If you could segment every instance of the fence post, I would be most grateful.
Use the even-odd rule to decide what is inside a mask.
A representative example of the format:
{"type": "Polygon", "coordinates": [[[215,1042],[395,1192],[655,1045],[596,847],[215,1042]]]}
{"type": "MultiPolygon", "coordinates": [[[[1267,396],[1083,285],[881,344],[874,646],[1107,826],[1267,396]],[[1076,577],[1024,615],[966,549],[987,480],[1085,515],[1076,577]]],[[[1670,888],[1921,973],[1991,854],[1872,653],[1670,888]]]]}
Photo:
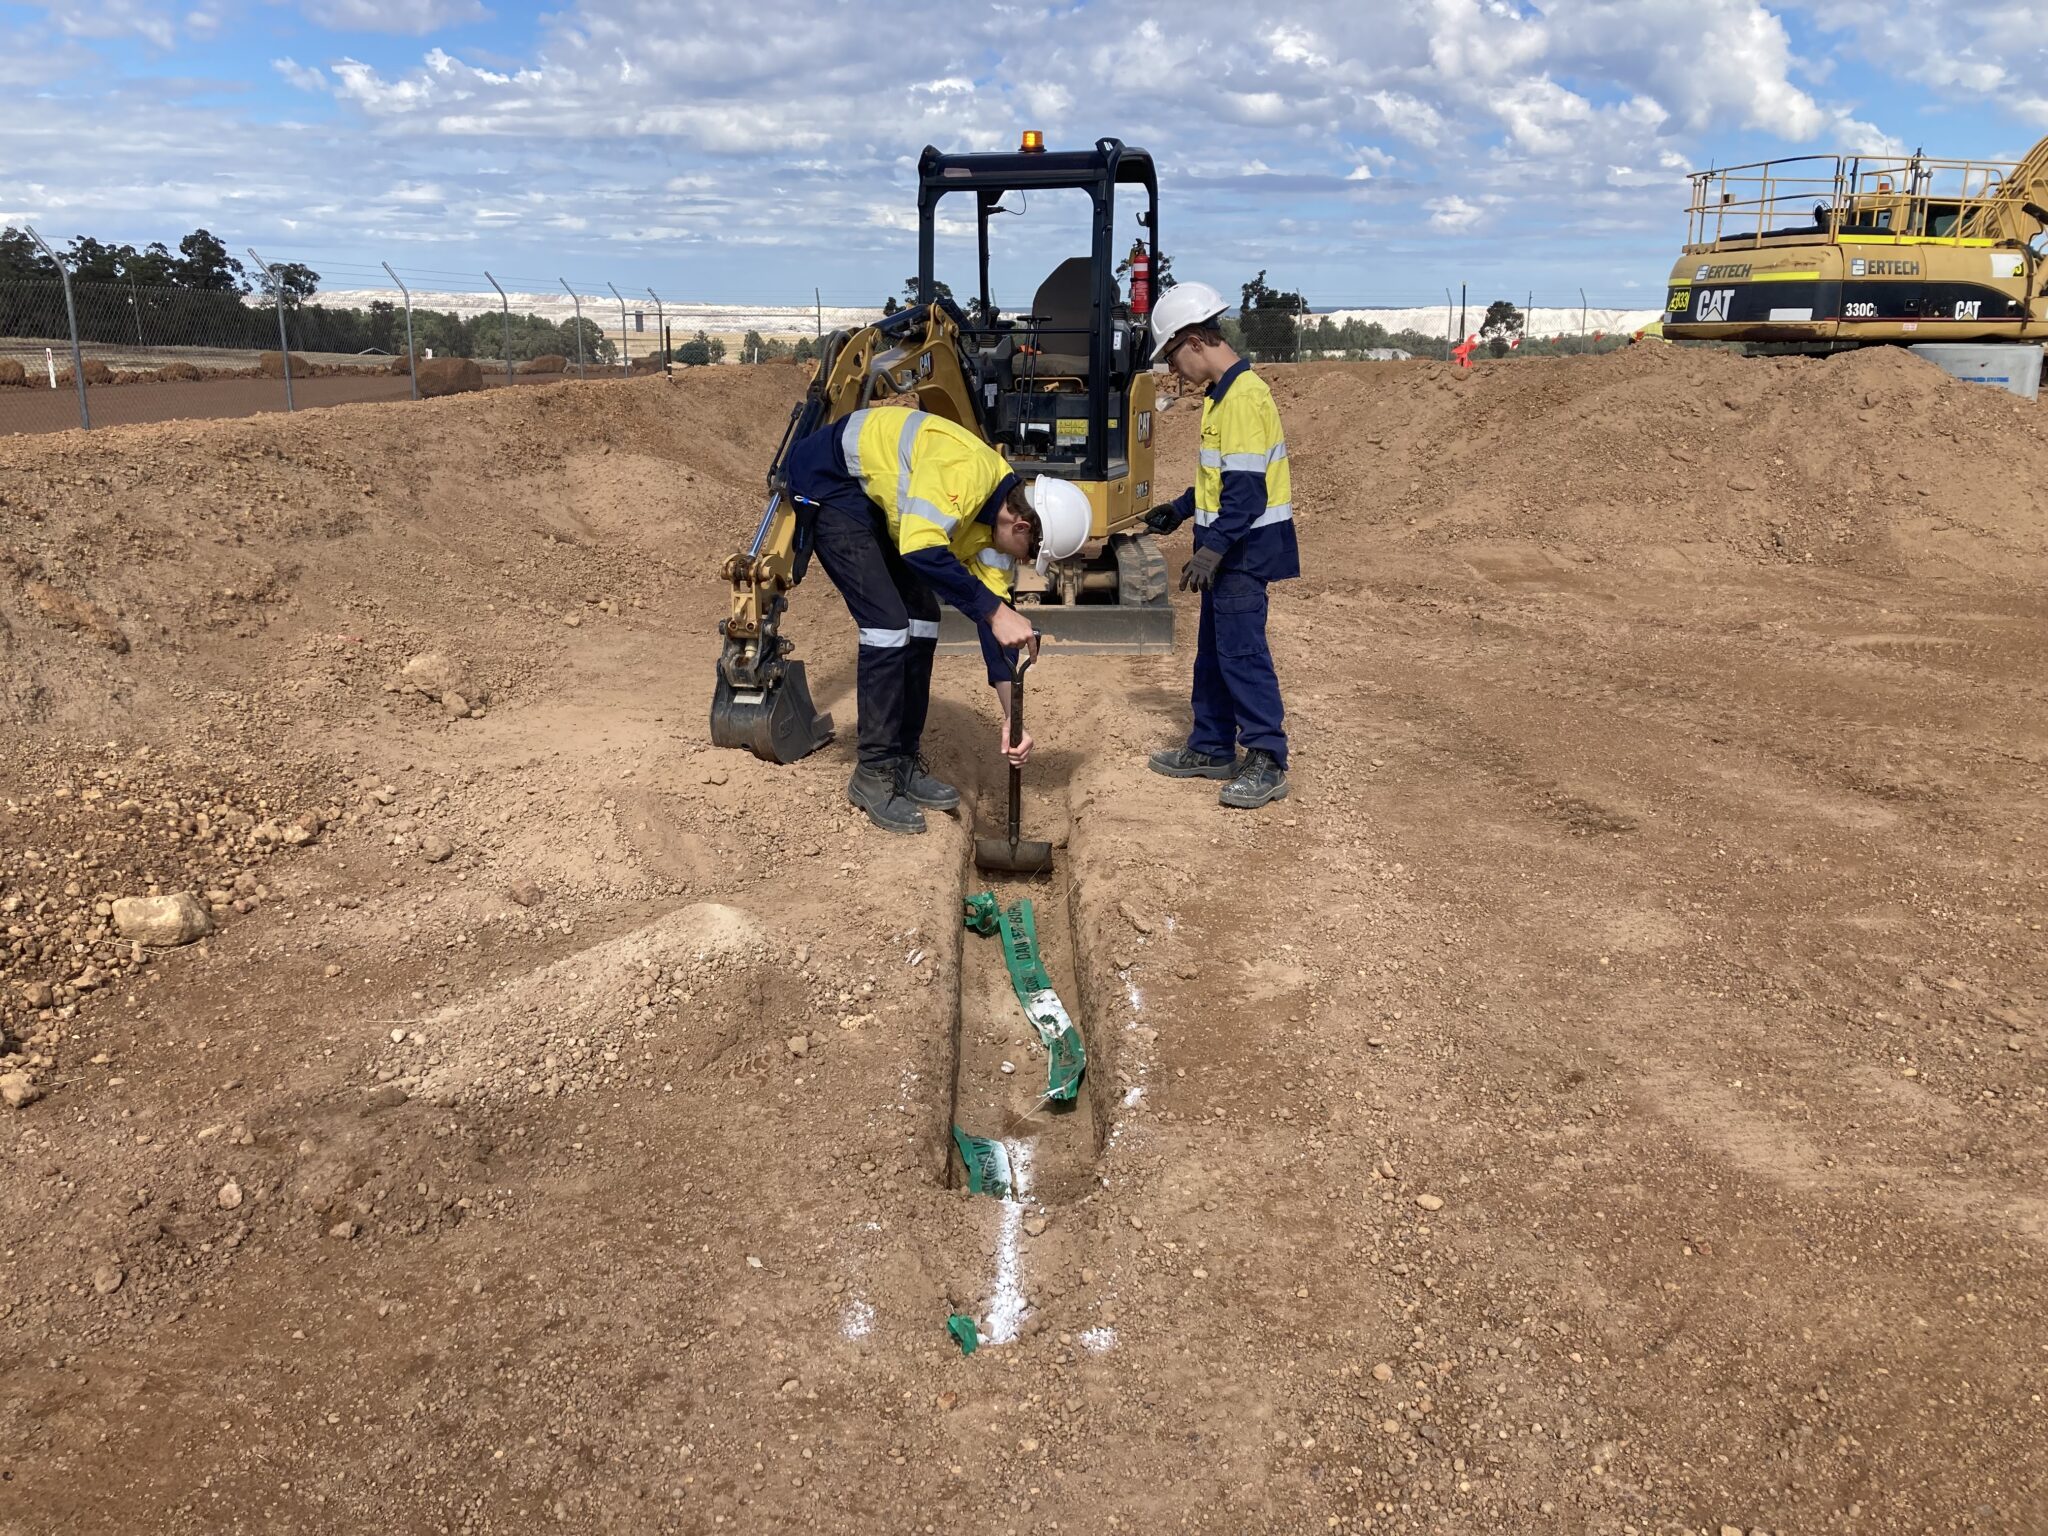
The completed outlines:
{"type": "Polygon", "coordinates": [[[500,295],[503,312],[504,344],[505,363],[507,383],[513,382],[514,375],[509,314],[509,302],[502,287],[492,275],[485,271],[484,275],[500,295]]]}
{"type": "Polygon", "coordinates": [[[672,365],[673,359],[670,350],[664,311],[662,302],[652,288],[648,287],[647,292],[656,305],[657,311],[657,334],[663,355],[662,365],[665,370],[672,365]]]}
{"type": "Polygon", "coordinates": [[[59,273],[66,304],[73,362],[73,374],[77,395],[82,429],[90,431],[91,425],[83,368],[75,306],[68,272],[63,263],[32,226],[21,226],[43,254],[55,264],[59,273]]]}
{"type": "Polygon", "coordinates": [[[623,361],[626,374],[630,376],[631,364],[630,343],[628,336],[626,313],[623,297],[612,283],[608,281],[607,285],[613,293],[619,304],[621,319],[621,344],[623,361]]]}
{"type": "Polygon", "coordinates": [[[271,268],[251,247],[246,252],[255,263],[272,290],[276,305],[286,406],[289,414],[295,409],[290,364],[290,355],[285,319],[283,287],[276,279],[271,268]]]}
{"type": "Polygon", "coordinates": [[[559,279],[574,303],[577,323],[576,329],[577,339],[577,359],[579,378],[587,380],[587,372],[584,361],[584,350],[583,335],[581,327],[582,317],[580,298],[564,279],[559,279]]]}
{"type": "Polygon", "coordinates": [[[409,290],[387,262],[382,262],[382,266],[395,284],[400,287],[404,300],[406,312],[406,339],[408,364],[411,381],[411,398],[417,401],[420,397],[417,376],[417,355],[414,342],[412,306],[409,290]]]}

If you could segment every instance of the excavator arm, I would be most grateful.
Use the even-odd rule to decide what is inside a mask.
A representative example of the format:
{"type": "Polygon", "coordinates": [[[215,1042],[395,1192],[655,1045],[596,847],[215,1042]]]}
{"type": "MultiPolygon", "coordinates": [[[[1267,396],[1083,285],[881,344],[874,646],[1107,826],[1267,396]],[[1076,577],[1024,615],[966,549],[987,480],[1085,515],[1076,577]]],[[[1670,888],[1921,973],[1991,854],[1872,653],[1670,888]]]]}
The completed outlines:
{"type": "Polygon", "coordinates": [[[859,331],[832,333],[804,399],[795,407],[769,471],[767,503],[750,545],[726,559],[721,571],[732,588],[731,614],[721,625],[722,644],[711,712],[711,740],[718,747],[748,749],[766,761],[789,764],[824,745],[833,735],[832,717],[815,712],[802,662],[790,659],[791,642],[779,631],[789,591],[805,577],[811,554],[811,531],[787,485],[785,464],[794,443],[868,405],[904,395],[915,396],[918,408],[988,435],[961,342],[962,319],[949,301],[909,308],[859,331]]]}

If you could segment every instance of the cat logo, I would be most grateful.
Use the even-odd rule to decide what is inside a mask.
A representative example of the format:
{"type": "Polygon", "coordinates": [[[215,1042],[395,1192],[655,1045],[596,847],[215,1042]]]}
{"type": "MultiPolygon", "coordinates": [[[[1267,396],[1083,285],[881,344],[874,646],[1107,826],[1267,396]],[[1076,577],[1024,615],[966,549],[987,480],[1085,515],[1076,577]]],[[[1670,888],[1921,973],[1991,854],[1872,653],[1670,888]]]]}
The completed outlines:
{"type": "Polygon", "coordinates": [[[1694,318],[1699,323],[1725,323],[1729,320],[1731,303],[1734,296],[1734,289],[1704,289],[1697,291],[1694,318]]]}
{"type": "Polygon", "coordinates": [[[1972,321],[1980,319],[1982,301],[1957,301],[1954,306],[1954,319],[1972,321]]]}

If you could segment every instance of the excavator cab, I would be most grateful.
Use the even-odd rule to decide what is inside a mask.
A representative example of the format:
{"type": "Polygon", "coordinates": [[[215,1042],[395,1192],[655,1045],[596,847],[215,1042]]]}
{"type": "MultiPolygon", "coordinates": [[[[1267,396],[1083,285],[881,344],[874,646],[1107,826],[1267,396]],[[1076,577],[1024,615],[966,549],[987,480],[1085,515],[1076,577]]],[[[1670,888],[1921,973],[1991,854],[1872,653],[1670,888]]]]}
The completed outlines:
{"type": "MultiPolygon", "coordinates": [[[[1125,301],[1118,284],[1112,242],[1118,188],[1141,188],[1151,270],[1157,271],[1158,193],[1151,156],[1107,137],[1087,151],[1047,153],[1033,132],[1017,154],[946,155],[927,146],[920,160],[918,302],[866,326],[825,337],[817,372],[791,416],[766,478],[767,502],[752,539],[720,567],[732,590],[732,611],[720,626],[721,646],[710,714],[711,741],[777,763],[796,762],[833,738],[832,718],[815,710],[803,664],[782,628],[790,592],[805,576],[811,552],[809,528],[787,486],[784,463],[791,445],[862,407],[908,395],[924,409],[973,430],[1004,454],[1024,480],[1047,474],[1080,486],[1093,506],[1092,538],[1081,554],[1020,585],[1018,601],[1040,632],[1065,651],[1170,652],[1173,626],[1165,557],[1141,520],[1155,500],[1153,465],[1154,391],[1145,305],[1125,301]],[[1030,313],[1004,315],[989,290],[991,217],[1029,211],[1006,204],[1006,195],[1078,190],[1089,199],[1089,250],[1058,259],[1034,292],[1030,313]],[[939,288],[934,271],[939,204],[956,193],[973,199],[979,233],[979,292],[965,311],[939,288]]],[[[941,627],[940,648],[979,651],[973,626],[949,611],[941,627]]]]}
{"type": "MultiPolygon", "coordinates": [[[[985,437],[1002,451],[1023,479],[1050,474],[1086,491],[1094,510],[1093,539],[1084,555],[1054,565],[1041,588],[1019,593],[1039,630],[1065,648],[1119,652],[1171,650],[1172,630],[1165,556],[1141,520],[1156,500],[1153,464],[1154,392],[1145,296],[1124,297],[1116,272],[1118,191],[1136,199],[1152,271],[1158,268],[1158,188],[1151,155],[1109,137],[1082,151],[1046,151],[1031,133],[1014,153],[947,154],[927,146],[919,160],[919,302],[937,302],[937,231],[945,199],[967,199],[975,212],[978,293],[965,306],[960,339],[985,437]],[[1089,199],[1089,249],[1057,259],[1035,289],[1028,313],[1004,313],[990,288],[991,225],[1001,214],[1028,217],[1036,193],[1081,193],[1089,199]]],[[[973,646],[973,632],[958,615],[949,613],[940,633],[943,648],[973,646]]]]}

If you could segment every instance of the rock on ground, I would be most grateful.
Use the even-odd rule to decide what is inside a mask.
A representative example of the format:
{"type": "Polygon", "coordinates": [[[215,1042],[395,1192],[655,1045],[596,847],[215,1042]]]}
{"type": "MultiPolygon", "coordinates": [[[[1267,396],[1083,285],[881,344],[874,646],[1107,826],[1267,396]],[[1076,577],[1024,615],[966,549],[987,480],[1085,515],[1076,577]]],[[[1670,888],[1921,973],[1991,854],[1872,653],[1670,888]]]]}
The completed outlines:
{"type": "Polygon", "coordinates": [[[113,904],[113,917],[120,936],[154,947],[174,947],[190,943],[212,932],[212,921],[205,905],[188,891],[165,896],[119,898],[113,904]]]}

